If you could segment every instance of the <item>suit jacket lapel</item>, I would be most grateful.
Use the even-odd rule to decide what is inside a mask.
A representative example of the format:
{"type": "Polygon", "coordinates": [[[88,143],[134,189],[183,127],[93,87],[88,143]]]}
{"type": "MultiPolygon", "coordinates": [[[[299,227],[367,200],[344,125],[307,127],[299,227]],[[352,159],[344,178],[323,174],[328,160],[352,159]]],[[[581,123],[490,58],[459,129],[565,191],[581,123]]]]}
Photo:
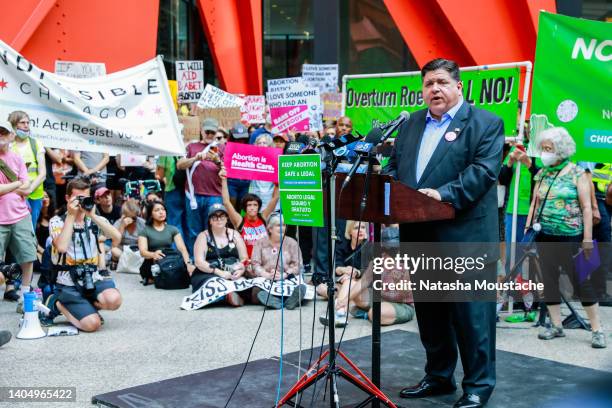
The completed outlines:
{"type": "Polygon", "coordinates": [[[462,131],[469,116],[470,108],[468,103],[464,101],[462,105],[449,125],[445,133],[453,131],[457,134],[457,138],[453,141],[447,141],[444,136],[441,139],[426,167],[416,187],[420,188],[422,184],[426,181],[433,169],[441,163],[445,155],[452,145],[453,143],[457,143],[461,136],[462,131]]]}
{"type": "Polygon", "coordinates": [[[410,133],[413,135],[414,141],[411,143],[406,143],[406,148],[403,150],[407,153],[405,159],[407,164],[408,170],[408,178],[410,186],[417,186],[416,175],[416,166],[418,154],[423,135],[424,130],[425,126],[425,115],[422,116],[421,120],[416,121],[414,131],[410,133]]]}

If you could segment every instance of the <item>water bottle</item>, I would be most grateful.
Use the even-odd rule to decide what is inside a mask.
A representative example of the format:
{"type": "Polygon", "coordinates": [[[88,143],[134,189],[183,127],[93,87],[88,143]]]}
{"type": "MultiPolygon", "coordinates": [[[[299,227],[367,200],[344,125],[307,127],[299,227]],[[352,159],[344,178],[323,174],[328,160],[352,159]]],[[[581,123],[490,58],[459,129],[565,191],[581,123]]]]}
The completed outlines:
{"type": "Polygon", "coordinates": [[[158,264],[153,264],[151,267],[151,272],[153,277],[154,277],[158,276],[160,272],[160,268],[158,264]]]}
{"type": "Polygon", "coordinates": [[[43,303],[43,294],[41,289],[39,288],[35,288],[34,291],[36,295],[36,298],[34,303],[34,307],[37,312],[39,309],[38,305],[42,303],[43,303]]]}

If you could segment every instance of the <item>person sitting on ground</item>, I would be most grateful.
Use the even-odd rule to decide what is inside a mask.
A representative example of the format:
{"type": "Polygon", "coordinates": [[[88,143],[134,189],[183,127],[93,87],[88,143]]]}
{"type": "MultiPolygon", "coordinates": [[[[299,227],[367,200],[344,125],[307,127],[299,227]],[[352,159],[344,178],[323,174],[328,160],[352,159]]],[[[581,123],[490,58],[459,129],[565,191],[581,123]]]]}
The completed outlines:
{"type": "Polygon", "coordinates": [[[121,209],[121,218],[114,223],[114,227],[119,231],[121,238],[113,241],[111,250],[112,258],[116,263],[122,255],[124,246],[128,246],[134,250],[138,250],[138,239],[147,225],[144,219],[138,216],[140,212],[140,208],[139,204],[136,200],[130,199],[124,203],[121,209]]]}
{"type": "Polygon", "coordinates": [[[234,227],[241,235],[246,245],[248,257],[251,258],[253,247],[257,241],[268,237],[265,220],[272,214],[279,199],[278,186],[274,190],[274,194],[266,207],[260,212],[262,205],[262,201],[256,194],[247,193],[242,199],[240,207],[246,209],[244,218],[234,207],[231,202],[229,192],[225,168],[221,168],[219,175],[222,181],[222,193],[223,203],[228,211],[229,219],[234,227]]]}
{"type": "Polygon", "coordinates": [[[49,226],[52,243],[52,255],[53,263],[58,271],[55,292],[46,299],[46,305],[51,310],[50,314],[43,318],[43,324],[50,325],[59,313],[63,314],[69,322],[82,331],[93,332],[99,329],[103,322],[97,310],[117,310],[123,301],[109,272],[103,269],[104,262],[98,241],[98,235],[103,235],[112,239],[119,239],[119,233],[105,218],[97,214],[95,206],[88,210],[85,203],[90,197],[90,184],[87,178],[78,177],[68,183],[66,192],[67,210],[64,216],[56,216],[51,219],[49,226]]]}
{"type": "MultiPolygon", "coordinates": [[[[256,195],[261,199],[261,204],[260,208],[264,208],[268,206],[269,203],[273,196],[275,187],[275,183],[267,181],[253,180],[250,185],[249,189],[249,193],[256,195]]],[[[274,147],[274,144],[270,135],[268,134],[261,134],[255,141],[255,146],[266,147],[274,147]]],[[[280,205],[278,201],[273,211],[280,211],[280,205]]]]}
{"type": "Polygon", "coordinates": [[[100,215],[108,220],[110,224],[114,224],[121,216],[121,207],[113,204],[113,199],[111,190],[105,187],[101,187],[96,190],[94,194],[94,197],[97,208],[100,215]]]}
{"type": "Polygon", "coordinates": [[[165,205],[162,201],[155,201],[147,204],[146,211],[147,215],[145,228],[140,233],[138,239],[138,246],[141,256],[145,259],[140,269],[140,273],[143,280],[142,282],[144,286],[155,283],[151,271],[151,267],[155,261],[162,259],[168,251],[174,251],[171,246],[174,244],[181,255],[190,275],[196,267],[191,263],[187,249],[177,227],[167,224],[167,211],[165,205]]]}
{"type": "MultiPolygon", "coordinates": [[[[272,281],[277,281],[294,277],[298,278],[299,282],[302,282],[302,272],[303,264],[301,251],[296,240],[286,235],[286,227],[280,214],[274,213],[269,217],[267,225],[268,237],[257,241],[253,249],[252,260],[252,272],[255,277],[262,277],[272,281]],[[279,253],[282,244],[282,258],[279,253]]],[[[283,304],[282,299],[258,288],[253,288],[253,294],[261,304],[276,309],[282,308],[283,304]]],[[[284,306],[290,310],[296,308],[304,297],[306,289],[305,285],[300,284],[284,302],[284,306]]]]}
{"type": "MultiPolygon", "coordinates": [[[[217,203],[210,206],[208,217],[208,229],[198,235],[194,249],[194,255],[196,270],[190,273],[193,292],[197,291],[206,281],[217,276],[229,280],[237,280],[243,277],[246,269],[244,264],[248,260],[246,247],[239,233],[228,226],[228,210],[221,204],[217,203]]],[[[231,292],[225,296],[225,302],[232,306],[242,306],[250,296],[250,290],[246,293],[240,292],[231,292]]]]}
{"type": "MultiPolygon", "coordinates": [[[[345,240],[340,241],[336,247],[335,253],[336,267],[335,271],[337,292],[335,304],[336,313],[335,322],[335,327],[345,327],[347,320],[347,312],[349,308],[349,295],[354,293],[353,287],[361,277],[361,254],[360,249],[362,244],[367,241],[369,224],[366,222],[360,222],[352,220],[348,220],[346,224],[345,233],[345,240]]],[[[327,283],[321,283],[316,288],[317,294],[327,300],[327,283]]],[[[327,325],[327,320],[326,316],[321,316],[320,320],[323,324],[327,325]]]]}

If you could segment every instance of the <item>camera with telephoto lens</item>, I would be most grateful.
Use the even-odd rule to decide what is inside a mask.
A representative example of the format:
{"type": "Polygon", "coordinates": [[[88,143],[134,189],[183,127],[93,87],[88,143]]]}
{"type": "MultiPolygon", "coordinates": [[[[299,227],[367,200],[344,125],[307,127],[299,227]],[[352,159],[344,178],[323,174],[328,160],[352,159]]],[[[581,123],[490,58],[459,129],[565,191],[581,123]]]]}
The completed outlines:
{"type": "Polygon", "coordinates": [[[20,265],[15,263],[7,263],[0,261],[0,271],[4,276],[7,282],[13,282],[21,278],[22,272],[20,265]]]}
{"type": "Polygon", "coordinates": [[[82,280],[83,284],[83,287],[86,292],[93,292],[95,288],[93,279],[93,275],[97,270],[97,266],[90,264],[84,264],[82,265],[77,265],[73,268],[76,279],[73,278],[73,281],[82,280]]]}
{"type": "Polygon", "coordinates": [[[82,209],[86,211],[91,211],[95,204],[93,199],[92,197],[84,196],[78,196],[77,198],[82,209]]]}

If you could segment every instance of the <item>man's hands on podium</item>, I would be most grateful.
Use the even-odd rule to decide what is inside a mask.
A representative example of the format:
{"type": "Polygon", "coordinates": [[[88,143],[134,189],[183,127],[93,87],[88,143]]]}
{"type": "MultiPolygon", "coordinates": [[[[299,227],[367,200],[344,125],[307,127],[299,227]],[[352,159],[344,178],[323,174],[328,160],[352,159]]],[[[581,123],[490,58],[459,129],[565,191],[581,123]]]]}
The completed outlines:
{"type": "Polygon", "coordinates": [[[441,201],[441,197],[440,193],[436,190],[434,189],[427,188],[423,189],[419,189],[418,191],[428,196],[429,197],[434,199],[438,201],[441,201]]]}

